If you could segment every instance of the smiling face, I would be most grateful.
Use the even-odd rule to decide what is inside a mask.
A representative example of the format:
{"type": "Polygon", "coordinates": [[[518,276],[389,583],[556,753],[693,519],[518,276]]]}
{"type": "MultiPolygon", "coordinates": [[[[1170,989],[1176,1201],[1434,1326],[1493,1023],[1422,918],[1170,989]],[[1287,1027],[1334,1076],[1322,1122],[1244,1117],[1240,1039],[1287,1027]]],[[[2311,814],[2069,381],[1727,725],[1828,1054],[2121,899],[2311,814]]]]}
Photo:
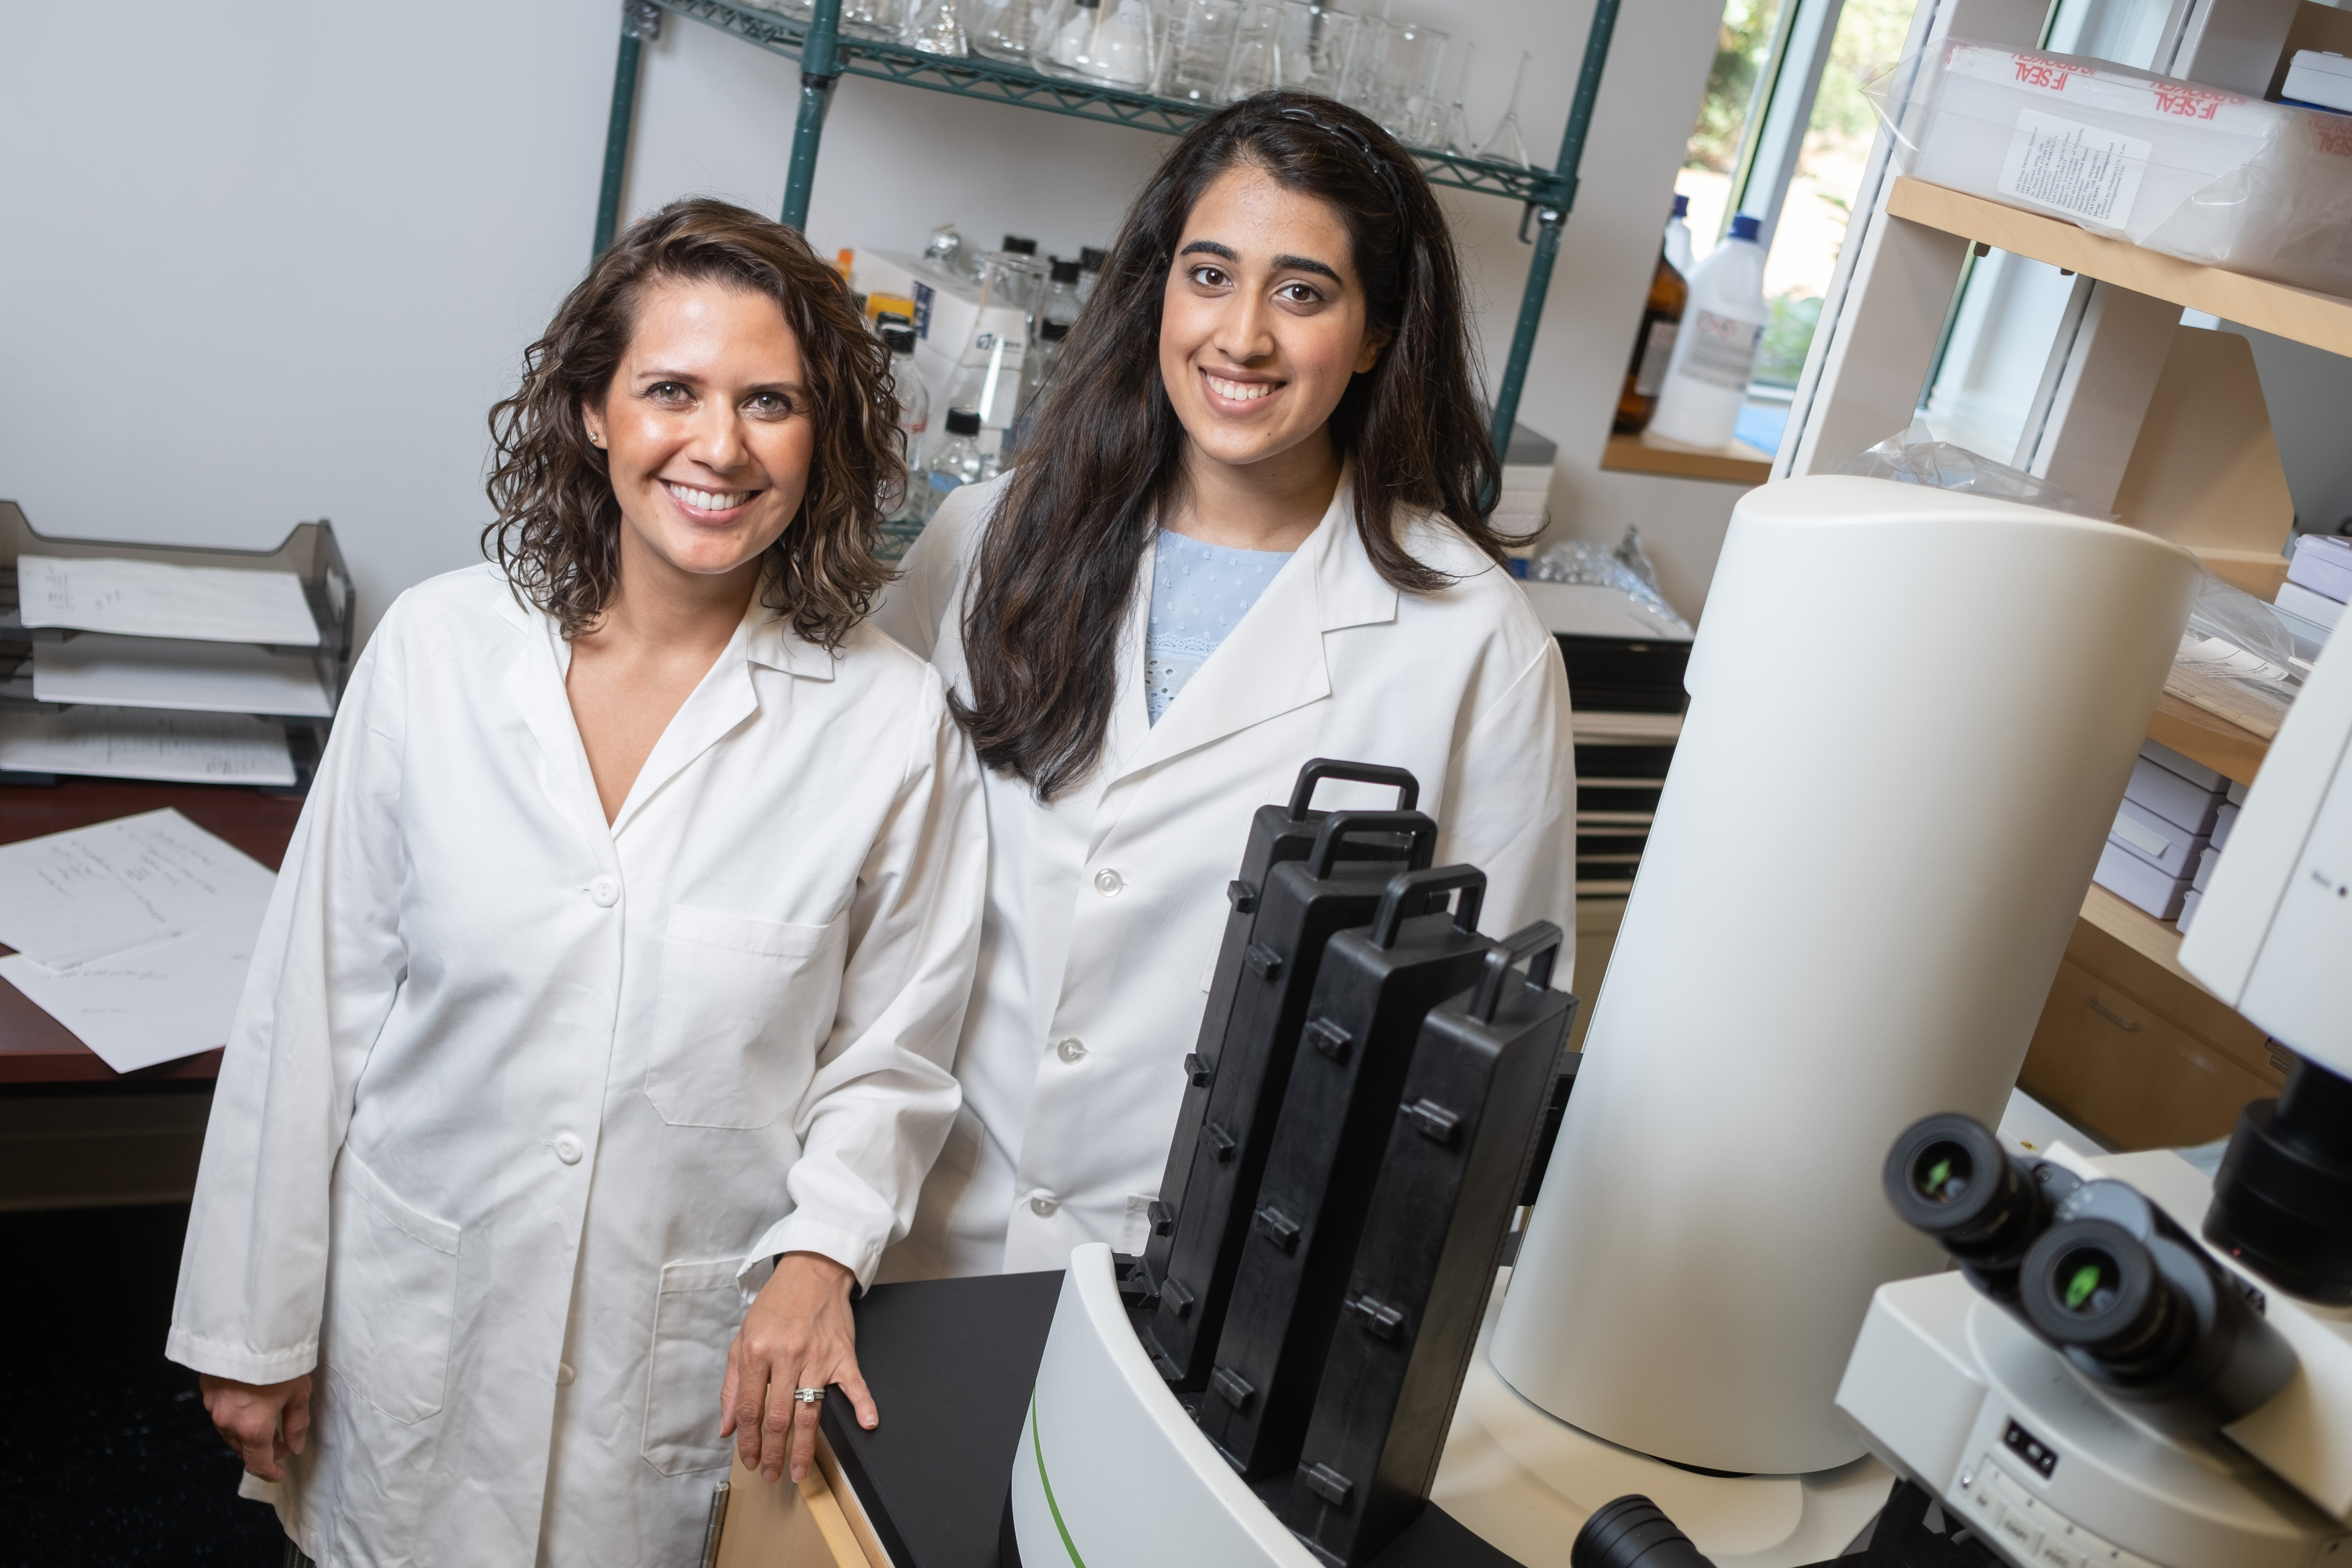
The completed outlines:
{"type": "Polygon", "coordinates": [[[648,283],[636,302],[632,336],[601,405],[585,404],[581,411],[591,438],[607,450],[612,486],[624,515],[623,561],[698,576],[758,575],[757,561],[798,514],[807,487],[815,436],[800,343],[777,303],[766,295],[704,280],[648,283]]]}
{"type": "Polygon", "coordinates": [[[1211,184],[1188,215],[1164,289],[1160,349],[1162,383],[1189,438],[1192,458],[1241,469],[1285,456],[1322,465],[1331,461],[1326,426],[1354,375],[1373,367],[1383,343],[1368,331],[1368,305],[1353,263],[1351,243],[1339,211],[1328,202],[1286,188],[1253,164],[1230,167],[1211,184]]]}

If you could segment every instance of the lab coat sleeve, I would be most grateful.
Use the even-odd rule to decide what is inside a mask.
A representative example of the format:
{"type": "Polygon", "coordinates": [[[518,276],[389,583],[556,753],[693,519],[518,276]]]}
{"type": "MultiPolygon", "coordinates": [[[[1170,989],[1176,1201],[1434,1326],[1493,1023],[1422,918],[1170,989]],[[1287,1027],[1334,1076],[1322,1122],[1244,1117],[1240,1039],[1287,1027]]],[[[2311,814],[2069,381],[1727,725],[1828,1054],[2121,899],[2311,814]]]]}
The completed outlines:
{"type": "Polygon", "coordinates": [[[977,546],[979,531],[1004,481],[1001,479],[982,484],[961,486],[948,495],[902,559],[899,578],[889,587],[872,618],[877,627],[927,661],[935,658],[950,616],[960,613],[962,585],[967,578],[971,551],[977,546]]]}
{"type": "Polygon", "coordinates": [[[215,1089],[184,1247],[166,1355],[197,1371],[256,1384],[280,1382],[310,1371],[317,1360],[327,1271],[331,1177],[352,1116],[356,1080],[407,971],[396,911],[405,867],[398,823],[404,719],[394,611],[357,664],[278,877],[228,1039],[215,1089]]]}
{"type": "Polygon", "coordinates": [[[1488,879],[1479,925],[1489,936],[1505,936],[1537,920],[1552,920],[1565,933],[1553,984],[1566,989],[1573,970],[1575,779],[1570,693],[1561,659],[1548,637],[1495,700],[1473,716],[1466,737],[1452,752],[1444,799],[1447,832],[1437,854],[1440,864],[1468,862],[1486,868],[1488,879]]]}
{"type": "Polygon", "coordinates": [[[961,1103],[951,1065],[976,968],[989,853],[977,763],[948,710],[940,678],[926,668],[919,721],[894,805],[861,869],[835,1021],[794,1121],[803,1152],[785,1179],[793,1209],[767,1232],[745,1260],[746,1272],[769,1257],[791,1251],[818,1252],[854,1270],[861,1288],[870,1282],[886,1247],[907,1233],[920,1187],[961,1103]]]}

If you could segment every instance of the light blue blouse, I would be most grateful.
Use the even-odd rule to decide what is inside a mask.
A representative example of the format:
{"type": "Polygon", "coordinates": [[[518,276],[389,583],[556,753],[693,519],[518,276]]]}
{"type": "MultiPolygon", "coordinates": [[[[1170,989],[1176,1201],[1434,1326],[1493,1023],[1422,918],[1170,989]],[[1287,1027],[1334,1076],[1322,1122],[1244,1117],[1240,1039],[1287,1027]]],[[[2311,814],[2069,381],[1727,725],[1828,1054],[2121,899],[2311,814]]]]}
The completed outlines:
{"type": "Polygon", "coordinates": [[[1290,556],[1288,552],[1250,551],[1210,544],[1162,529],[1157,536],[1147,642],[1146,694],[1150,721],[1155,725],[1181,690],[1255,603],[1290,556]]]}

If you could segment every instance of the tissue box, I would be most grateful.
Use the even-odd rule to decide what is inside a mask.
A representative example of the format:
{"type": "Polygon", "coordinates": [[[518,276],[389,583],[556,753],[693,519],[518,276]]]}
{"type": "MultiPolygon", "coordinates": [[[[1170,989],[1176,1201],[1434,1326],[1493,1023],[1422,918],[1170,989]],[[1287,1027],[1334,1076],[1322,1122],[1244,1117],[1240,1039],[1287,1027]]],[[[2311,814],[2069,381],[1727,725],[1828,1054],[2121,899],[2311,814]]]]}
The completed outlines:
{"type": "Polygon", "coordinates": [[[2201,263],[2336,294],[2352,293],[2352,121],[2326,111],[2271,103],[2102,61],[1949,40],[1926,79],[1930,98],[1907,171],[1920,179],[2071,221],[2088,230],[2201,263]]]}
{"type": "Polygon", "coordinates": [[[2179,914],[2190,884],[2187,879],[2171,877],[2110,839],[2102,853],[2093,880],[2158,920],[2170,920],[2179,914]]]}
{"type": "Polygon", "coordinates": [[[2204,834],[2190,834],[2127,797],[2122,804],[2110,836],[2110,844],[2120,845],[2174,878],[2193,875],[2199,858],[2210,842],[2204,834]]]}

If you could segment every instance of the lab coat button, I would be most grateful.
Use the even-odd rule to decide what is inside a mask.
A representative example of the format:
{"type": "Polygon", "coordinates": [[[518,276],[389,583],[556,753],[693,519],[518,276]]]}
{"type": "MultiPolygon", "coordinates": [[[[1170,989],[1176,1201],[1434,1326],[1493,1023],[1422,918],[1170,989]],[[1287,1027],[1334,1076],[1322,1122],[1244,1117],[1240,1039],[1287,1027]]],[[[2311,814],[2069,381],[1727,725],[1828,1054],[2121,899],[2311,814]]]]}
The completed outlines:
{"type": "Polygon", "coordinates": [[[568,1165],[579,1163],[585,1151],[581,1140],[572,1134],[567,1132],[560,1135],[553,1141],[553,1150],[560,1161],[568,1165]]]}
{"type": "Polygon", "coordinates": [[[1122,890],[1124,884],[1122,876],[1115,869],[1105,868],[1097,872],[1093,879],[1093,885],[1098,893],[1106,898],[1115,896],[1122,890]]]}
{"type": "Polygon", "coordinates": [[[608,877],[600,877],[591,883],[588,891],[593,901],[600,908],[610,909],[619,900],[620,888],[616,880],[608,877]]]}
{"type": "Polygon", "coordinates": [[[569,1386],[574,1382],[576,1375],[575,1370],[569,1363],[559,1363],[555,1382],[559,1387],[569,1386]]]}
{"type": "Polygon", "coordinates": [[[1057,1200],[1049,1196],[1041,1195],[1031,1198],[1029,1205],[1033,1214],[1041,1218],[1049,1218],[1057,1211],[1059,1205],[1057,1200]]]}
{"type": "Polygon", "coordinates": [[[1055,1048],[1063,1062],[1075,1064],[1087,1054],[1087,1047],[1078,1039],[1073,1037],[1061,1040],[1055,1048]]]}

